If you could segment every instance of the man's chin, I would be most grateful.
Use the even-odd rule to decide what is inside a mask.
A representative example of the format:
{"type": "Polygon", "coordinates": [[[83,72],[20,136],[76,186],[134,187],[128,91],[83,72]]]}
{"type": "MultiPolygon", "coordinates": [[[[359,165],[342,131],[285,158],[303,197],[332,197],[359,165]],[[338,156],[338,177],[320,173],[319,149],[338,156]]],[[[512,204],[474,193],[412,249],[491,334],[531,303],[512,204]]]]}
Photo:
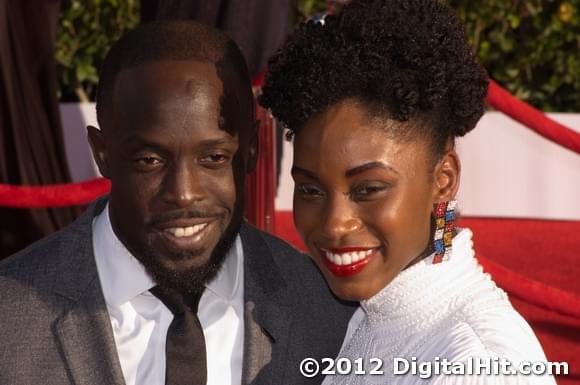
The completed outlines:
{"type": "Polygon", "coordinates": [[[204,290],[207,283],[214,279],[221,268],[226,257],[236,238],[242,223],[241,209],[238,208],[228,226],[215,245],[207,244],[194,250],[175,249],[162,242],[158,243],[159,239],[152,237],[145,243],[133,242],[133,248],[129,248],[140,262],[156,284],[167,289],[182,293],[200,294],[204,290]]]}
{"type": "Polygon", "coordinates": [[[158,285],[167,289],[182,293],[200,293],[205,289],[205,284],[215,278],[221,267],[227,253],[214,253],[208,256],[190,252],[184,251],[169,253],[157,253],[153,251],[141,253],[139,260],[153,280],[158,285]]]}
{"type": "Polygon", "coordinates": [[[155,255],[158,263],[171,270],[175,269],[180,270],[188,269],[197,267],[201,267],[207,263],[208,263],[211,258],[211,254],[208,249],[203,249],[187,250],[157,249],[151,252],[151,255],[155,255]]]}
{"type": "Polygon", "coordinates": [[[203,270],[214,261],[211,260],[211,255],[203,255],[193,254],[193,255],[184,252],[177,254],[172,254],[168,257],[166,253],[162,258],[158,258],[156,266],[158,271],[159,270],[178,274],[190,271],[203,270]]]}
{"type": "Polygon", "coordinates": [[[199,294],[205,289],[205,285],[216,277],[223,264],[228,253],[234,242],[240,226],[232,226],[222,237],[214,247],[194,250],[169,250],[157,251],[155,247],[148,247],[140,252],[137,257],[145,269],[156,284],[167,289],[182,293],[199,294]]]}

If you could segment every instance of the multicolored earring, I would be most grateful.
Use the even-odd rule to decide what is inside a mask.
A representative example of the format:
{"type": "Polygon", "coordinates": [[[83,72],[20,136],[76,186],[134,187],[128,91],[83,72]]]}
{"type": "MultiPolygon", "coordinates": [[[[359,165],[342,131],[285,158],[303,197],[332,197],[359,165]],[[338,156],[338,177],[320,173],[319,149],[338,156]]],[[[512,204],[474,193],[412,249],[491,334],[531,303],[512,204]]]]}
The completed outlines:
{"type": "Polygon", "coordinates": [[[432,263],[435,264],[440,263],[449,259],[451,254],[453,234],[455,225],[455,210],[457,202],[456,200],[451,200],[447,202],[442,202],[434,205],[434,209],[433,213],[435,222],[434,241],[434,255],[432,263]]]}

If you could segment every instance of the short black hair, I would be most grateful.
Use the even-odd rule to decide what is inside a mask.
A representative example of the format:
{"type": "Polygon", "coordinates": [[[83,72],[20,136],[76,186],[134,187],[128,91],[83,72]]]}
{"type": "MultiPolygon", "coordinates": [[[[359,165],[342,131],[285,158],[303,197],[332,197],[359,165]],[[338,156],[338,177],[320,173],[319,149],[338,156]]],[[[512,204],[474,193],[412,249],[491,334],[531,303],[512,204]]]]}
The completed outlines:
{"type": "Polygon", "coordinates": [[[237,45],[225,34],[213,28],[193,21],[181,20],[162,20],[140,25],[123,36],[114,44],[108,53],[101,68],[96,103],[97,119],[102,130],[106,125],[106,113],[110,111],[113,95],[113,91],[118,74],[123,70],[151,62],[155,62],[167,60],[208,62],[215,64],[217,72],[223,84],[225,97],[231,96],[237,99],[235,105],[252,115],[248,117],[253,121],[254,113],[254,101],[250,78],[244,57],[237,45]]]}
{"type": "Polygon", "coordinates": [[[477,62],[469,45],[464,26],[451,8],[435,0],[353,0],[337,16],[329,15],[322,21],[308,21],[300,25],[281,50],[269,61],[269,69],[259,102],[289,129],[289,134],[297,133],[309,119],[329,106],[347,99],[353,99],[365,105],[371,114],[401,121],[417,118],[426,120],[429,124],[422,124],[433,143],[435,154],[441,155],[447,139],[463,135],[474,128],[484,111],[488,82],[486,71],[477,62]]]}

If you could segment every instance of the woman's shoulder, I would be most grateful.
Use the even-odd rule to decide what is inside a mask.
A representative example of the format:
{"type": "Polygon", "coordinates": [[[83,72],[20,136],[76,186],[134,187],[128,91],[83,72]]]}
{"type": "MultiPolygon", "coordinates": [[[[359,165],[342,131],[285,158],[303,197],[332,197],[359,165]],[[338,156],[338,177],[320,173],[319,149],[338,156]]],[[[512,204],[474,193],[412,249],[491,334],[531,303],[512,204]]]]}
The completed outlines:
{"type": "Polygon", "coordinates": [[[545,359],[542,349],[532,329],[523,317],[514,309],[505,292],[497,286],[490,275],[484,272],[473,256],[470,229],[464,229],[457,236],[458,255],[453,255],[463,267],[457,270],[462,274],[455,276],[454,290],[450,291],[446,308],[446,314],[441,320],[441,324],[438,328],[441,339],[447,339],[446,347],[450,356],[461,355],[463,350],[484,355],[488,352],[493,352],[497,355],[519,357],[523,359],[545,359]]]}
{"type": "Polygon", "coordinates": [[[498,307],[484,310],[478,314],[464,314],[453,318],[445,332],[441,333],[434,340],[433,347],[449,360],[462,360],[468,357],[500,357],[517,361],[531,361],[546,360],[544,353],[538,340],[528,323],[511,307],[498,307]]]}
{"type": "Polygon", "coordinates": [[[440,324],[435,330],[441,330],[436,333],[441,341],[440,346],[444,346],[446,355],[451,358],[459,358],[466,354],[481,356],[493,355],[524,360],[545,360],[545,356],[539,342],[527,321],[514,309],[505,292],[496,286],[491,277],[481,271],[476,275],[481,277],[478,282],[450,301],[448,315],[442,319],[440,324]]]}
{"type": "Polygon", "coordinates": [[[428,361],[445,360],[453,364],[460,363],[464,369],[480,367],[482,375],[475,375],[466,371],[466,375],[456,376],[440,376],[434,380],[433,385],[451,384],[526,384],[530,383],[539,384],[555,384],[552,376],[533,376],[517,374],[522,364],[539,362],[546,363],[547,359],[539,342],[528,323],[510,306],[503,307],[499,306],[485,309],[477,315],[467,313],[453,319],[446,330],[442,330],[425,347],[421,355],[420,361],[428,361]],[[515,370],[514,375],[504,373],[502,367],[510,371],[515,370]]]}

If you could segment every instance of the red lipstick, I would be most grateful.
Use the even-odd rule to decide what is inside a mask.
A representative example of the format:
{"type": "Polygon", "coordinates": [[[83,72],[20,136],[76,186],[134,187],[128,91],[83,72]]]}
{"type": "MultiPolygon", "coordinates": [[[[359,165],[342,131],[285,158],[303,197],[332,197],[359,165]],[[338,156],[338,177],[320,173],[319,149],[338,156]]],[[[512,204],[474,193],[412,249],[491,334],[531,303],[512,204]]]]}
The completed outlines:
{"type": "Polygon", "coordinates": [[[379,248],[359,247],[345,247],[343,248],[337,248],[321,249],[320,253],[329,271],[338,276],[343,277],[352,276],[358,274],[370,261],[378,252],[379,248]],[[328,255],[328,252],[335,254],[355,253],[362,252],[367,252],[372,251],[363,258],[349,264],[338,264],[331,260],[328,255]]]}

